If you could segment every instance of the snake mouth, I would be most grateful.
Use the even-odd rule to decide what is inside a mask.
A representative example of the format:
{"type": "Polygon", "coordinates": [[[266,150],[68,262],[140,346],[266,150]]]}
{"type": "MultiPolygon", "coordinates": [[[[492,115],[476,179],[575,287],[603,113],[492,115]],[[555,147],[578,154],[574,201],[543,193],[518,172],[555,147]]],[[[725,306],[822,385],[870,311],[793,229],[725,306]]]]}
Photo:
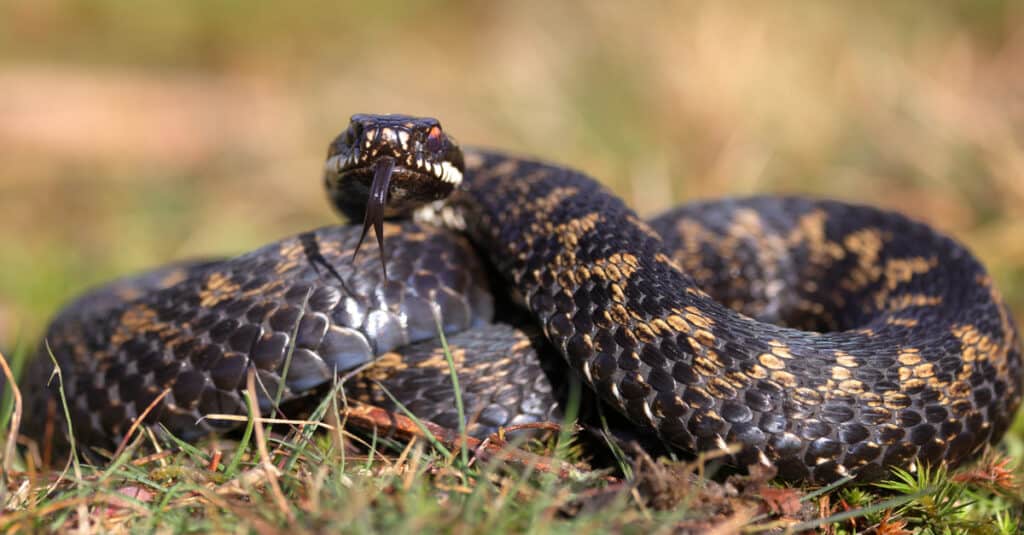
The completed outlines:
{"type": "Polygon", "coordinates": [[[332,172],[328,169],[327,178],[328,188],[345,199],[334,198],[334,203],[352,219],[358,219],[364,205],[368,211],[375,202],[380,202],[379,212],[382,218],[389,219],[405,217],[424,204],[445,198],[455,189],[456,183],[440,180],[435,173],[408,167],[392,156],[379,156],[366,163],[342,168],[332,172]],[[388,171],[382,174],[385,165],[388,171]],[[375,199],[375,194],[381,198],[375,199]]]}
{"type": "MultiPolygon", "coordinates": [[[[396,168],[396,172],[412,179],[420,179],[413,175],[421,175],[423,179],[430,179],[457,186],[462,183],[463,175],[462,170],[452,161],[446,160],[438,161],[411,154],[393,154],[387,157],[402,163],[396,168]]],[[[326,163],[327,172],[332,172],[338,174],[340,179],[344,179],[343,175],[371,175],[375,168],[375,160],[381,156],[364,156],[358,149],[347,153],[337,154],[329,157],[326,163]]]]}

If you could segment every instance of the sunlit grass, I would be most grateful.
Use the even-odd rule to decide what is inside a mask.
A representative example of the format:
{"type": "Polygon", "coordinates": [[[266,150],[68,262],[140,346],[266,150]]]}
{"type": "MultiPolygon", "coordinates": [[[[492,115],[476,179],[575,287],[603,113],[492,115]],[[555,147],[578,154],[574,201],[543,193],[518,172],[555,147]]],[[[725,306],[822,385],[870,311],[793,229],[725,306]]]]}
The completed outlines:
{"type": "MultiPolygon", "coordinates": [[[[649,532],[720,529],[729,532],[799,531],[827,527],[840,534],[897,528],[922,529],[929,533],[965,532],[1016,533],[1024,506],[1020,489],[1022,470],[1005,456],[990,455],[975,465],[951,474],[942,469],[897,470],[889,480],[867,486],[853,486],[846,480],[818,490],[769,485],[770,471],[748,477],[730,476],[725,485],[700,475],[713,455],[690,462],[654,462],[642,455],[631,463],[628,476],[590,468],[570,434],[555,434],[553,442],[530,442],[529,451],[501,448],[511,456],[481,456],[483,443],[449,442],[412,417],[407,425],[419,428],[418,439],[393,440],[388,429],[358,424],[344,402],[337,384],[306,420],[289,423],[250,415],[241,442],[221,438],[190,445],[165,432],[144,431],[105,467],[76,463],[70,472],[27,470],[21,453],[5,460],[4,514],[0,515],[0,531],[7,533],[74,530],[108,530],[204,532],[230,529],[308,532],[336,531],[357,533],[407,531],[483,533],[526,532],[649,532]],[[574,467],[568,472],[552,468],[560,464],[574,467]]],[[[255,400],[257,386],[250,376],[249,400],[255,400]]],[[[1,416],[10,422],[10,407],[1,416]]]]}

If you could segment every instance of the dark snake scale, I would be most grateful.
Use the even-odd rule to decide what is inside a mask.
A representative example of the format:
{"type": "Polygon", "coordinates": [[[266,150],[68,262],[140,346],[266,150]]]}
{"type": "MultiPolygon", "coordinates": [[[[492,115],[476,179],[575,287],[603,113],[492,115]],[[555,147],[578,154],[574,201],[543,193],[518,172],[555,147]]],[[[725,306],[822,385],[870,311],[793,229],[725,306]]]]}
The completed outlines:
{"type": "Polygon", "coordinates": [[[450,427],[457,421],[447,364],[436,337],[439,323],[448,334],[473,434],[483,436],[502,426],[560,418],[558,403],[567,376],[575,376],[640,430],[685,453],[742,444],[732,464],[774,463],[784,479],[823,483],[850,474],[867,481],[885,475],[885,467],[944,462],[954,466],[972,458],[1006,431],[1021,400],[1021,343],[1009,311],[982,265],[955,241],[897,213],[837,202],[790,197],[760,197],[689,204],[646,222],[591,178],[569,168],[474,148],[461,152],[434,121],[400,116],[360,116],[331,146],[326,179],[333,201],[352,218],[366,216],[363,226],[332,226],[284,239],[230,260],[175,265],[100,288],[69,305],[54,320],[21,388],[29,400],[26,436],[64,441],[54,387],[47,388],[52,353],[61,367],[75,437],[94,451],[114,448],[137,415],[166,389],[170,391],[147,418],[189,441],[238,424],[199,418],[208,413],[246,413],[242,392],[249,369],[259,378],[261,410],[268,414],[278,391],[286,402],[310,397],[351,369],[366,367],[345,383],[349,397],[390,406],[381,384],[419,416],[450,427]],[[378,226],[384,249],[368,244],[355,254],[366,230],[378,226]],[[416,210],[416,220],[395,219],[416,210]]]}

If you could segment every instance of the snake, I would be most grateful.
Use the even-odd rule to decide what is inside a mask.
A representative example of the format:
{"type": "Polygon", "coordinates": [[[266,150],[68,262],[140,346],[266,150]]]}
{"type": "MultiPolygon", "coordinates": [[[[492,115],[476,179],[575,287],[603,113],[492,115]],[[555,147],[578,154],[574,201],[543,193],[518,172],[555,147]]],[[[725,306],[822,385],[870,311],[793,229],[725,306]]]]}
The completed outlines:
{"type": "Polygon", "coordinates": [[[26,437],[57,443],[70,437],[92,452],[111,451],[141,415],[145,424],[188,440],[237,428],[238,422],[204,418],[210,414],[246,414],[245,391],[249,374],[259,383],[258,408],[266,415],[340,382],[350,398],[406,408],[418,417],[451,427],[459,422],[449,364],[455,367],[470,434],[485,436],[503,427],[548,420],[561,414],[566,382],[576,381],[631,426],[681,454],[729,449],[725,459],[738,467],[771,463],[783,479],[818,484],[849,476],[869,481],[884,476],[889,467],[965,463],[1006,432],[1021,401],[1021,341],[1009,308],[982,264],[954,239],[896,212],[832,200],[793,196],[754,196],[690,202],[647,221],[594,179],[573,168],[484,148],[462,147],[431,117],[358,114],[329,146],[323,181],[333,206],[357,224],[328,226],[279,240],[234,258],[181,262],[115,281],[85,294],[56,313],[21,385],[27,397],[26,437]],[[372,228],[378,247],[360,247],[372,228]],[[62,380],[50,380],[56,363],[62,380]]]}

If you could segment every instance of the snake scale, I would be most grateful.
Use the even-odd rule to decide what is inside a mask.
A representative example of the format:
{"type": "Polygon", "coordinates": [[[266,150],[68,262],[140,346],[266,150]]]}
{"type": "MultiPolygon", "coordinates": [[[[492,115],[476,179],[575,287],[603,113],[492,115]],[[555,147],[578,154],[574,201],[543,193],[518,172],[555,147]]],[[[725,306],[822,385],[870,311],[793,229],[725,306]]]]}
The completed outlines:
{"type": "Polygon", "coordinates": [[[76,300],[57,315],[27,372],[28,437],[62,440],[54,428],[55,386],[45,387],[51,368],[50,352],[61,366],[74,434],[86,446],[109,449],[119,441],[134,418],[166,389],[170,390],[146,419],[190,440],[237,424],[199,418],[208,413],[245,413],[242,395],[247,371],[254,370],[261,386],[260,410],[270,412],[278,391],[285,401],[306,398],[341,374],[366,365],[346,386],[349,396],[387,404],[381,384],[420,417],[453,426],[455,413],[447,365],[436,339],[438,324],[448,333],[474,435],[485,435],[498,427],[557,417],[560,384],[567,374],[580,378],[603,402],[674,449],[690,452],[742,445],[729,459],[735,464],[774,463],[784,479],[823,483],[850,474],[868,480],[884,475],[886,467],[922,462],[958,465],[1004,434],[1021,400],[1020,340],[1010,312],[983,267],[965,248],[920,222],[875,208],[797,197],[755,197],[688,204],[647,222],[590,177],[572,169],[476,148],[461,150],[434,119],[389,115],[357,115],[329,149],[324,182],[336,207],[364,225],[326,227],[281,240],[233,259],[177,264],[111,283],[76,300]],[[358,249],[372,227],[381,246],[358,249]]]}

